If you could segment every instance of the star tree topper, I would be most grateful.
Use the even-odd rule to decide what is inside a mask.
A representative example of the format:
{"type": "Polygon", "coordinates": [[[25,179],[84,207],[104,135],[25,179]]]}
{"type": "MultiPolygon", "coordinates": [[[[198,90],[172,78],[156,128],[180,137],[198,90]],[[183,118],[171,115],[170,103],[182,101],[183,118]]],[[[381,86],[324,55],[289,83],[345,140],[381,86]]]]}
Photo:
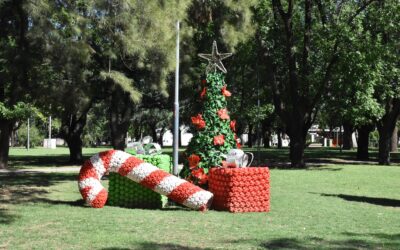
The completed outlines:
{"type": "Polygon", "coordinates": [[[216,67],[224,73],[227,73],[227,71],[222,62],[222,60],[232,56],[232,53],[219,53],[218,50],[216,41],[214,41],[213,44],[212,49],[212,53],[210,54],[198,54],[198,56],[204,59],[208,60],[207,72],[208,71],[212,70],[216,71],[216,67]]]}

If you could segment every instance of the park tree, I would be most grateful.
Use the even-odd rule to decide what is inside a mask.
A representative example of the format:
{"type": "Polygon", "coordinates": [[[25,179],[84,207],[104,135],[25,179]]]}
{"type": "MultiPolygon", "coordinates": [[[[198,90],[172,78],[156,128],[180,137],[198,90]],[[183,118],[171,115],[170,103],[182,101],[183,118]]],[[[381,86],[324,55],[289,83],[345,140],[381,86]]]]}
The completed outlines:
{"type": "Polygon", "coordinates": [[[91,16],[91,27],[95,27],[90,43],[95,52],[95,59],[98,66],[99,79],[104,83],[106,100],[109,104],[109,114],[112,146],[117,149],[125,149],[125,137],[129,127],[135,104],[141,103],[142,91],[137,87],[139,82],[143,82],[167,96],[166,87],[166,78],[174,66],[175,26],[176,21],[185,16],[189,1],[148,1],[150,2],[118,0],[119,1],[93,1],[91,16]]]}
{"type": "Polygon", "coordinates": [[[235,66],[240,67],[235,62],[236,54],[239,44],[244,43],[253,36],[254,28],[252,21],[253,14],[251,10],[257,1],[255,0],[246,1],[218,0],[207,1],[199,0],[193,0],[187,11],[188,13],[182,25],[182,31],[186,33],[185,37],[182,41],[181,74],[180,88],[181,96],[180,104],[181,106],[180,113],[182,121],[189,122],[193,112],[200,112],[202,101],[197,93],[202,90],[197,80],[204,78],[204,69],[206,64],[196,55],[208,50],[213,41],[216,40],[221,51],[234,51],[234,59],[225,63],[230,70],[227,76],[227,82],[232,82],[231,87],[242,84],[234,77],[237,75],[235,66]]]}
{"type": "Polygon", "coordinates": [[[379,81],[376,87],[376,91],[375,96],[385,113],[377,120],[377,126],[379,134],[379,149],[378,158],[379,164],[386,165],[390,164],[390,158],[391,138],[396,126],[397,121],[400,114],[400,90],[399,83],[400,79],[399,60],[398,56],[400,52],[399,44],[400,36],[400,2],[391,0],[379,0],[377,4],[373,6],[365,21],[366,31],[372,35],[371,43],[379,54],[376,58],[375,63],[376,67],[380,69],[380,73],[375,77],[379,81]]]}
{"type": "Polygon", "coordinates": [[[256,137],[259,141],[262,135],[266,135],[267,131],[271,131],[276,117],[272,115],[274,110],[272,100],[271,89],[265,87],[266,71],[265,65],[260,63],[260,48],[259,37],[256,32],[255,38],[242,42],[236,46],[236,52],[233,56],[229,74],[227,78],[228,82],[232,82],[231,91],[235,93],[228,105],[231,112],[231,116],[237,120],[237,134],[248,133],[248,146],[252,147],[256,137]]]}
{"type": "MultiPolygon", "coordinates": [[[[173,114],[170,103],[172,103],[174,98],[172,95],[166,96],[153,89],[143,81],[140,81],[137,86],[143,94],[141,103],[135,106],[131,122],[130,131],[132,136],[137,140],[141,138],[143,134],[152,136],[153,142],[156,142],[162,145],[162,140],[163,136],[168,129],[172,129],[172,118],[173,114]]],[[[169,84],[167,87],[169,93],[173,93],[173,85],[169,84]]]]}
{"type": "Polygon", "coordinates": [[[48,78],[43,84],[42,93],[42,98],[37,99],[41,108],[61,120],[61,126],[59,135],[65,140],[68,146],[70,154],[70,162],[79,165],[82,161],[83,134],[87,119],[87,115],[94,102],[101,97],[99,95],[101,88],[96,77],[96,66],[93,62],[93,56],[94,52],[89,43],[90,34],[94,31],[88,24],[88,13],[90,9],[89,3],[84,1],[55,1],[49,3],[48,8],[43,10],[46,21],[42,32],[46,46],[43,52],[47,65],[42,71],[46,71],[48,78]]]}
{"type": "Polygon", "coordinates": [[[306,145],[306,136],[309,129],[315,120],[321,108],[321,101],[333,85],[332,78],[335,66],[340,59],[338,52],[346,46],[344,38],[348,37],[353,32],[354,26],[374,1],[346,2],[328,2],[305,0],[296,2],[292,0],[283,3],[279,0],[261,1],[258,7],[258,11],[264,14],[265,18],[261,19],[260,28],[264,50],[264,61],[269,67],[269,83],[272,87],[275,110],[281,119],[290,138],[290,158],[292,167],[304,167],[304,149],[306,145]]]}
{"type": "Polygon", "coordinates": [[[40,25],[40,10],[46,7],[46,1],[28,1],[18,0],[16,1],[0,1],[0,82],[0,168],[7,168],[9,149],[9,141],[11,133],[14,128],[17,121],[28,117],[36,110],[33,106],[34,95],[30,93],[32,89],[39,89],[42,75],[41,73],[42,57],[41,52],[43,48],[43,41],[38,32],[40,25]]]}
{"type": "MultiPolygon", "coordinates": [[[[358,137],[357,158],[361,160],[368,159],[369,134],[377,127],[379,132],[379,162],[387,165],[390,161],[389,155],[391,139],[400,110],[398,98],[398,61],[396,57],[398,50],[396,44],[399,34],[398,16],[399,5],[397,1],[376,1],[368,10],[365,15],[354,24],[352,34],[344,38],[347,46],[338,52],[340,58],[334,70],[333,81],[337,83],[333,87],[328,98],[324,103],[324,111],[330,118],[334,114],[339,116],[345,130],[344,142],[350,141],[352,129],[357,129],[358,137]]],[[[343,147],[348,150],[347,144],[346,142],[343,147]]]]}
{"type": "Polygon", "coordinates": [[[382,117],[384,113],[384,109],[376,98],[376,89],[380,82],[380,76],[382,72],[382,68],[377,64],[377,60],[380,56],[380,51],[376,49],[373,43],[371,33],[365,32],[362,19],[359,26],[354,29],[353,36],[347,37],[345,41],[347,46],[338,52],[341,59],[335,66],[332,80],[335,84],[331,88],[327,96],[322,103],[322,107],[321,118],[330,124],[336,126],[343,126],[344,130],[343,141],[343,149],[350,149],[352,132],[357,129],[358,133],[357,150],[357,159],[366,161],[369,157],[368,150],[370,132],[374,130],[376,121],[382,117]]]}

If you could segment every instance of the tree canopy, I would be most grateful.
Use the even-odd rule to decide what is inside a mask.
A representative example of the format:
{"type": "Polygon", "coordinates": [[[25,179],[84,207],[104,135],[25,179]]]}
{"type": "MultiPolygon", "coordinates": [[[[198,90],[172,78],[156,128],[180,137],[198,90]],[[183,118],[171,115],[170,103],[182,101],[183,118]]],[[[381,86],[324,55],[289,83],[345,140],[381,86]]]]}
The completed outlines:
{"type": "Polygon", "coordinates": [[[394,0],[331,1],[233,0],[173,0],[169,1],[113,0],[102,1],[40,0],[1,0],[0,8],[0,168],[7,167],[10,137],[29,117],[36,116],[41,120],[51,114],[60,124],[55,133],[66,141],[70,150],[70,162],[77,163],[82,162],[82,147],[86,144],[96,145],[103,141],[110,142],[115,149],[124,149],[127,133],[137,139],[144,133],[161,142],[163,133],[172,126],[172,84],[174,79],[176,22],[181,21],[181,71],[180,75],[181,107],[181,122],[190,125],[190,117],[201,110],[201,99],[199,95],[206,65],[196,55],[207,51],[214,40],[218,42],[221,51],[231,51],[235,54],[225,65],[228,71],[225,78],[233,95],[228,105],[231,117],[237,120],[237,134],[249,134],[249,148],[255,141],[267,143],[272,133],[286,133],[290,138],[290,159],[293,167],[305,167],[304,149],[307,145],[307,133],[313,124],[344,128],[343,148],[350,148],[351,134],[358,130],[358,158],[368,159],[368,139],[370,132],[377,128],[379,135],[379,163],[390,164],[390,143],[400,113],[399,80],[400,3],[394,0]]]}

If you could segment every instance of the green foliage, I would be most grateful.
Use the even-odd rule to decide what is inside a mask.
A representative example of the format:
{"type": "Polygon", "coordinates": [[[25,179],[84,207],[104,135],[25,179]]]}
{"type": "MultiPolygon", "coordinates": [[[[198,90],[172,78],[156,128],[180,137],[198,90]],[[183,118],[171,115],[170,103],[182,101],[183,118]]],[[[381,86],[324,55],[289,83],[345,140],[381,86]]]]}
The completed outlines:
{"type": "MultiPolygon", "coordinates": [[[[94,29],[88,30],[92,38],[91,47],[95,49],[97,56],[101,58],[100,67],[102,71],[112,70],[114,75],[113,79],[122,86],[124,90],[132,90],[133,83],[137,83],[144,78],[153,88],[158,90],[167,96],[166,87],[166,78],[168,74],[174,67],[175,59],[174,55],[175,37],[175,21],[182,18],[186,15],[186,10],[190,1],[186,0],[182,1],[168,1],[168,4],[162,1],[149,1],[145,4],[141,1],[136,0],[130,1],[124,0],[120,0],[115,2],[94,1],[88,4],[88,19],[94,29]],[[135,81],[129,81],[125,78],[130,78],[135,81]],[[100,11],[103,15],[97,15],[100,11]],[[116,71],[121,73],[117,76],[116,71]]],[[[137,102],[137,93],[132,98],[137,102]]]]}
{"type": "Polygon", "coordinates": [[[19,102],[16,104],[12,106],[14,107],[9,108],[2,102],[0,102],[0,119],[11,120],[22,120],[32,116],[38,117],[39,119],[44,120],[45,118],[41,112],[35,107],[30,104],[28,104],[23,102],[19,102]]]}
{"type": "MultiPolygon", "coordinates": [[[[41,146],[45,137],[34,124],[31,124],[29,133],[30,139],[30,147],[32,147],[41,146]]],[[[27,141],[28,136],[27,125],[25,122],[24,124],[22,124],[18,130],[18,145],[21,146],[27,147],[27,141]]]]}
{"type": "MultiPolygon", "coordinates": [[[[239,44],[252,38],[256,27],[252,21],[253,14],[251,10],[257,1],[255,0],[243,1],[227,0],[193,0],[187,11],[187,16],[183,21],[181,32],[182,39],[181,46],[182,51],[181,55],[181,87],[180,89],[182,105],[180,111],[182,120],[188,120],[195,110],[199,110],[201,105],[197,102],[197,98],[198,85],[194,83],[203,76],[206,65],[197,55],[209,50],[213,41],[216,40],[222,52],[223,51],[233,51],[237,50],[239,44]]],[[[231,70],[231,62],[226,62],[230,69],[227,77],[228,83],[231,73],[236,70],[231,70]]],[[[231,88],[234,88],[232,83],[231,88]]],[[[235,84],[237,79],[235,77],[235,84]]]]}
{"type": "Polygon", "coordinates": [[[398,59],[399,49],[398,45],[400,14],[399,16],[400,5],[398,1],[385,1],[385,3],[376,3],[369,6],[367,12],[363,13],[355,19],[351,28],[348,28],[339,36],[343,43],[338,52],[339,60],[335,68],[333,75],[333,82],[330,93],[324,101],[323,108],[322,119],[333,125],[338,126],[340,122],[344,121],[348,122],[357,127],[368,124],[372,124],[379,120],[384,116],[386,107],[390,106],[389,102],[394,98],[398,98],[400,94],[399,84],[398,59]]]}
{"type": "Polygon", "coordinates": [[[99,146],[103,142],[109,141],[110,136],[109,125],[109,121],[107,115],[108,109],[107,105],[103,102],[94,104],[90,111],[88,112],[86,125],[84,131],[83,144],[86,146],[99,146]]]}
{"type": "Polygon", "coordinates": [[[141,99],[142,95],[133,85],[133,80],[127,77],[122,73],[117,71],[113,71],[107,72],[102,71],[101,73],[100,71],[100,79],[105,80],[109,79],[110,80],[115,84],[122,88],[123,91],[129,93],[130,99],[135,103],[139,103],[141,99]]]}
{"type": "Polygon", "coordinates": [[[258,123],[264,120],[273,114],[274,110],[274,106],[271,104],[266,104],[259,107],[257,106],[251,106],[248,112],[246,112],[247,120],[250,122],[248,123],[254,124],[258,123]]]}
{"type": "Polygon", "coordinates": [[[235,133],[230,126],[231,119],[222,119],[218,113],[221,110],[227,110],[227,103],[226,98],[230,98],[223,95],[222,90],[225,85],[224,74],[216,72],[207,74],[206,84],[204,85],[205,91],[203,107],[201,114],[202,119],[205,123],[204,128],[195,127],[196,131],[189,144],[185,152],[184,167],[180,174],[183,177],[191,179],[197,184],[200,180],[192,174],[193,170],[202,169],[207,173],[209,168],[220,166],[222,165],[223,156],[221,155],[228,153],[229,150],[236,147],[235,133]],[[200,156],[200,160],[196,167],[190,164],[189,157],[193,155],[200,156]],[[214,143],[214,137],[224,135],[224,142],[220,145],[214,143]]]}

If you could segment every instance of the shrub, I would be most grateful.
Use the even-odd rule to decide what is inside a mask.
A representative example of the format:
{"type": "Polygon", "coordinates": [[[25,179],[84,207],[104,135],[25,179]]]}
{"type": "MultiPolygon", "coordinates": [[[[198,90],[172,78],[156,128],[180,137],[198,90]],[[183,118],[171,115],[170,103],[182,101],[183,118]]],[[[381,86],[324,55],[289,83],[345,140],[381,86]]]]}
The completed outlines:
{"type": "MultiPolygon", "coordinates": [[[[41,134],[39,130],[35,125],[31,125],[30,128],[30,147],[34,147],[39,146],[42,144],[44,137],[45,139],[44,135],[41,134]]],[[[27,147],[27,139],[28,135],[27,126],[26,124],[22,124],[18,130],[18,141],[17,145],[27,147]]]]}

